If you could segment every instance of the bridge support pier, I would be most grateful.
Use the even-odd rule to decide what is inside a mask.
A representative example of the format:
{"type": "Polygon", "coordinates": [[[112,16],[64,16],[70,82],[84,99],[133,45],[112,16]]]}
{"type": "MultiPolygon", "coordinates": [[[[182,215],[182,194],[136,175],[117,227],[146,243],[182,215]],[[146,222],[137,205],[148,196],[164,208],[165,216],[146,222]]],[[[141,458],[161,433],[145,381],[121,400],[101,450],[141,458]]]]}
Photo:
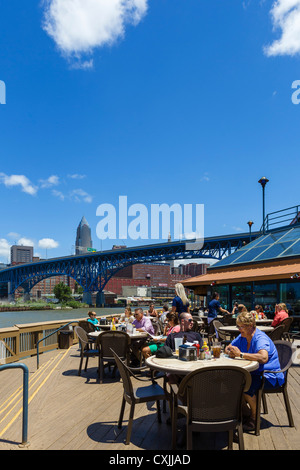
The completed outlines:
{"type": "Polygon", "coordinates": [[[97,294],[96,299],[96,307],[104,307],[105,303],[105,297],[103,291],[99,291],[97,294]]]}

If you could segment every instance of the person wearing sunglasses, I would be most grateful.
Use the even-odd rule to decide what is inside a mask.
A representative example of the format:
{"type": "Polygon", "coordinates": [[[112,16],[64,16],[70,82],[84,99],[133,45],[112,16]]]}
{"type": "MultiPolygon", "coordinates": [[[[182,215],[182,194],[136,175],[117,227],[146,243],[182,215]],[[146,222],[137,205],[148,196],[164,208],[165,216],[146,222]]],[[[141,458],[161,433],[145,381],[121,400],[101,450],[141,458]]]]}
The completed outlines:
{"type": "Polygon", "coordinates": [[[169,346],[175,352],[175,338],[182,338],[186,337],[186,341],[192,343],[198,341],[201,349],[203,342],[201,335],[197,332],[193,331],[193,318],[191,314],[187,312],[184,312],[179,315],[180,331],[178,332],[169,334],[166,340],[166,346],[169,346]]]}

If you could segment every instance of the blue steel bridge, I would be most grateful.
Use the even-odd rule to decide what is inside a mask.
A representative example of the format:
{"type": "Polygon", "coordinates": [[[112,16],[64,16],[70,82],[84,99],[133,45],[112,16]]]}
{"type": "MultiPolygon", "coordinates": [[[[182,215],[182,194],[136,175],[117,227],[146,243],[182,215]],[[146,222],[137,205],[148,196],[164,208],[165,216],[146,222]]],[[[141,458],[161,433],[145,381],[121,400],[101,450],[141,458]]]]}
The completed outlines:
{"type": "Polygon", "coordinates": [[[85,298],[88,302],[89,293],[98,292],[97,304],[102,304],[102,294],[106,284],[118,271],[130,265],[141,263],[148,263],[175,260],[187,260],[196,258],[213,259],[219,260],[235,251],[261,234],[261,232],[254,232],[206,238],[202,245],[195,243],[194,247],[190,250],[193,240],[186,240],[147,245],[121,249],[117,249],[49,259],[33,263],[14,266],[4,270],[0,271],[0,285],[4,283],[8,284],[8,297],[13,297],[15,292],[19,287],[23,288],[25,295],[30,293],[31,289],[42,280],[54,276],[65,275],[71,277],[83,288],[85,298]]]}

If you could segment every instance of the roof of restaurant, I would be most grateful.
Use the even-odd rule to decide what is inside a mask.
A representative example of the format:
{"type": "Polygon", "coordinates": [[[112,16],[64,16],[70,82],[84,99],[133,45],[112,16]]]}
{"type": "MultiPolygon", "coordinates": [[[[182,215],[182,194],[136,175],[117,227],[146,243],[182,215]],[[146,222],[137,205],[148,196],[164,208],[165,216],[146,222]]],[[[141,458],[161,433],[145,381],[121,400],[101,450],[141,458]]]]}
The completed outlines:
{"type": "Polygon", "coordinates": [[[300,261],[294,261],[283,264],[269,264],[268,266],[264,265],[251,265],[251,267],[241,266],[234,269],[218,271],[219,272],[213,271],[204,275],[194,277],[181,282],[186,288],[196,285],[209,285],[212,283],[217,283],[222,284],[234,282],[241,282],[266,280],[285,279],[289,278],[296,274],[300,273],[300,261]]]}
{"type": "Polygon", "coordinates": [[[216,263],[213,267],[213,269],[225,266],[229,266],[247,263],[254,263],[254,262],[280,259],[293,256],[300,256],[300,227],[299,225],[295,227],[290,227],[265,234],[260,236],[250,243],[241,248],[234,253],[216,263]]]}
{"type": "Polygon", "coordinates": [[[219,261],[209,268],[207,274],[194,277],[182,282],[186,287],[197,285],[208,285],[212,283],[222,283],[241,282],[289,278],[295,274],[300,273],[300,225],[294,227],[288,227],[262,235],[225,258],[219,261]]]}

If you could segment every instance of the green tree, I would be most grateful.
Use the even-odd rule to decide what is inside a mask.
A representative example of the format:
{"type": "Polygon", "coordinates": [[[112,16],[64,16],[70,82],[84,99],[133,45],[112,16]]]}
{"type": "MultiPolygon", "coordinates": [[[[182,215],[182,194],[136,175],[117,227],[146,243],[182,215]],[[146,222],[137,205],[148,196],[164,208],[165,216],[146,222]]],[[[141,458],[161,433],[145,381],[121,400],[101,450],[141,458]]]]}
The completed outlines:
{"type": "Polygon", "coordinates": [[[62,282],[60,282],[54,287],[53,292],[56,298],[61,302],[66,302],[72,298],[71,294],[71,290],[69,286],[66,285],[62,282]]]}

